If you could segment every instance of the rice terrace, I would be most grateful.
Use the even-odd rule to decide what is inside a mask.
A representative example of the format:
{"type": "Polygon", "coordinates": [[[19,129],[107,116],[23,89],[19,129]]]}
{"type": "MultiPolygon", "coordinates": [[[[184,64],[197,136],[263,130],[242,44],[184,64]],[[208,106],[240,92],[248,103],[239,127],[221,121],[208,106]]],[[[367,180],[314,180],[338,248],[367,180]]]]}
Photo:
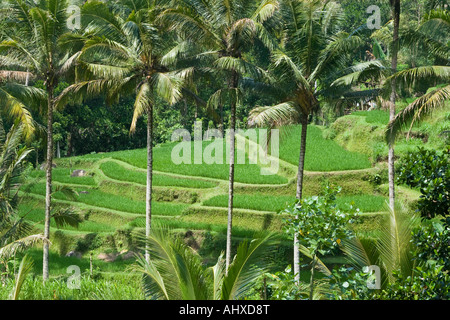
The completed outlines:
{"type": "MultiPolygon", "coordinates": [[[[0,300],[448,300],[450,296],[450,166],[450,18],[447,1],[377,0],[254,0],[250,1],[136,0],[0,0],[0,300]]],[[[250,305],[242,310],[262,310],[250,305]]]]}

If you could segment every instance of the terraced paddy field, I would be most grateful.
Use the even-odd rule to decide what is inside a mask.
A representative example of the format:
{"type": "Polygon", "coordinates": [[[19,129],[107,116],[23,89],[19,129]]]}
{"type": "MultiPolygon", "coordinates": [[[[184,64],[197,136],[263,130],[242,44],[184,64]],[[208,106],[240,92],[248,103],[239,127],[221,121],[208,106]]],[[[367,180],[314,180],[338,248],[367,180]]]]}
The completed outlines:
{"type": "MultiPolygon", "coordinates": [[[[99,154],[91,154],[77,157],[56,159],[56,167],[53,172],[54,190],[54,209],[71,208],[81,216],[83,221],[78,228],[68,226],[58,229],[55,224],[51,225],[52,254],[60,260],[70,251],[80,251],[86,259],[92,252],[96,263],[103,272],[116,272],[123,273],[127,264],[112,262],[116,267],[106,267],[99,254],[118,254],[137,247],[133,236],[144,229],[145,215],[146,149],[139,149],[99,154]],[[72,172],[77,169],[85,170],[88,175],[81,177],[71,177],[72,172]],[[75,197],[66,194],[63,186],[70,187],[78,193],[75,197]]],[[[225,249],[228,191],[228,164],[174,164],[171,155],[174,143],[154,147],[154,162],[152,218],[152,227],[164,226],[183,235],[189,244],[209,261],[214,261],[218,254],[225,249]]],[[[299,151],[298,127],[290,127],[290,134],[281,136],[279,171],[274,175],[261,175],[262,163],[251,164],[248,153],[249,145],[240,144],[241,151],[245,154],[246,163],[236,164],[233,233],[235,242],[261,233],[270,232],[280,233],[279,266],[290,264],[291,242],[282,233],[283,216],[280,211],[295,200],[297,164],[299,151]]],[[[378,222],[386,211],[387,190],[383,184],[383,179],[376,179],[387,174],[383,164],[372,167],[367,156],[356,152],[349,152],[331,140],[324,139],[321,126],[309,126],[304,185],[304,196],[317,195],[326,182],[342,187],[337,203],[343,210],[351,205],[361,210],[361,219],[355,228],[368,237],[375,235],[378,222]]],[[[26,185],[22,189],[23,200],[20,206],[21,213],[39,229],[43,229],[45,184],[44,171],[34,170],[29,172],[26,185]]],[[[408,190],[404,198],[412,202],[417,195],[408,190]]],[[[239,135],[240,142],[255,143],[239,135]]],[[[202,146],[203,151],[213,142],[204,142],[202,146]]],[[[59,275],[60,270],[49,270],[53,276],[59,275]]],[[[195,151],[192,145],[192,161],[195,151]]]]}

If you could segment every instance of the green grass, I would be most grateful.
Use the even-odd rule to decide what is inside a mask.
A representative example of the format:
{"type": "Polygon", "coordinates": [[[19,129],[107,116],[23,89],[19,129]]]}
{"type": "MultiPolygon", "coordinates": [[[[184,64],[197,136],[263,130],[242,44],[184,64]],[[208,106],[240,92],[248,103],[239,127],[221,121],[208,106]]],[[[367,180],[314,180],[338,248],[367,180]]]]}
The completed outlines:
{"type": "MultiPolygon", "coordinates": [[[[107,193],[93,189],[83,189],[77,188],[79,194],[76,198],[76,201],[70,199],[64,194],[61,191],[54,193],[53,198],[61,200],[69,200],[76,204],[76,202],[84,203],[95,207],[111,209],[124,212],[143,214],[145,213],[145,201],[135,201],[127,197],[120,196],[107,193]],[[82,191],[85,191],[89,193],[80,193],[82,191]]],[[[180,215],[187,206],[186,204],[178,203],[157,202],[153,200],[152,205],[152,214],[156,215],[171,216],[180,215]]],[[[25,188],[28,192],[41,195],[45,195],[45,184],[34,184],[25,188]]]]}
{"type": "MultiPolygon", "coordinates": [[[[205,222],[185,220],[182,218],[176,218],[172,219],[159,217],[155,217],[152,221],[152,224],[154,228],[162,227],[170,229],[193,230],[199,230],[211,232],[219,234],[226,235],[227,231],[227,227],[226,223],[223,224],[215,222],[205,222]]],[[[233,237],[247,238],[250,239],[254,238],[256,234],[261,234],[261,231],[257,231],[253,229],[240,226],[233,226],[233,237]]],[[[132,227],[140,228],[144,228],[145,224],[145,219],[146,218],[142,217],[137,218],[129,224],[132,227]]]]}
{"type": "MultiPolygon", "coordinates": [[[[269,211],[278,212],[285,208],[289,204],[295,203],[296,197],[282,195],[276,196],[260,194],[245,195],[235,194],[233,200],[233,208],[249,209],[261,211],[269,211]]],[[[222,207],[228,207],[228,195],[219,195],[211,198],[203,202],[203,206],[222,207]]]]}
{"type": "MultiPolygon", "coordinates": [[[[140,171],[127,169],[115,162],[110,161],[101,164],[100,168],[106,176],[111,178],[117,180],[128,182],[132,182],[137,183],[142,185],[146,185],[146,172],[142,172],[140,171]]],[[[191,188],[214,188],[217,184],[212,182],[193,179],[178,178],[164,175],[153,174],[152,181],[153,186],[171,186],[191,188]]]]}
{"type": "MultiPolygon", "coordinates": [[[[70,169],[66,168],[54,168],[52,171],[52,180],[62,183],[67,184],[76,184],[93,186],[96,184],[94,179],[92,176],[76,177],[70,177],[71,173],[70,169]]],[[[45,171],[39,170],[33,170],[29,172],[28,176],[32,178],[40,179],[41,178],[45,178],[45,171]]]]}
{"type": "MultiPolygon", "coordinates": [[[[374,110],[372,111],[358,111],[346,116],[340,117],[327,129],[327,133],[340,145],[351,151],[361,153],[367,155],[373,163],[387,160],[388,152],[388,146],[385,141],[385,129],[387,121],[387,112],[380,110],[374,110]]],[[[450,113],[445,108],[435,111],[421,123],[416,123],[412,128],[409,140],[406,136],[409,126],[398,137],[395,144],[395,153],[396,157],[403,157],[409,152],[417,149],[417,147],[423,147],[428,149],[443,150],[450,142],[450,136],[442,133],[450,129],[450,113]]],[[[407,103],[400,101],[397,104],[398,111],[407,106],[407,103]]],[[[413,100],[409,98],[409,103],[413,100]]]]}
{"type": "Polygon", "coordinates": [[[351,204],[355,207],[360,209],[363,212],[381,212],[386,210],[386,198],[382,196],[374,195],[352,195],[348,196],[341,196],[336,199],[337,206],[344,209],[351,204]]]}
{"type": "MultiPolygon", "coordinates": [[[[88,220],[84,220],[77,228],[66,225],[61,229],[67,230],[87,232],[113,232],[117,230],[117,227],[107,223],[102,223],[88,220]]],[[[26,220],[35,223],[39,225],[43,225],[44,223],[45,212],[44,208],[38,208],[34,206],[27,204],[20,204],[18,210],[19,208],[19,214],[22,216],[26,214],[26,220]]],[[[49,222],[52,230],[58,230],[55,223],[53,219],[49,222]]]]}
{"type": "MultiPolygon", "coordinates": [[[[57,279],[49,279],[44,286],[41,277],[35,277],[29,276],[23,285],[19,297],[20,300],[115,300],[142,300],[145,298],[140,279],[138,275],[128,276],[122,273],[120,278],[118,274],[112,278],[93,280],[86,275],[82,275],[81,280],[80,289],[70,289],[67,284],[67,279],[60,277],[57,279]]],[[[9,294],[13,287],[13,283],[10,279],[4,289],[0,291],[0,300],[5,300],[9,299],[9,294]]]]}
{"type": "MultiPolygon", "coordinates": [[[[310,171],[338,171],[362,169],[370,168],[371,164],[367,156],[356,152],[352,152],[348,151],[332,140],[323,138],[322,130],[318,127],[313,125],[308,125],[305,161],[305,170],[310,171]]],[[[294,165],[298,165],[300,150],[300,146],[301,126],[293,126],[285,128],[280,136],[280,158],[294,165]]]]}
{"type": "MultiPolygon", "coordinates": [[[[189,164],[182,163],[177,165],[172,160],[172,150],[178,143],[169,143],[160,145],[154,148],[153,153],[153,170],[158,171],[189,176],[210,178],[224,180],[228,180],[229,176],[229,165],[226,160],[226,146],[224,141],[222,164],[218,163],[208,164],[204,162],[201,164],[194,164],[194,154],[198,153],[194,148],[194,143],[190,143],[191,151],[191,160],[189,164]]],[[[244,164],[235,163],[235,182],[254,184],[282,184],[287,183],[288,179],[278,175],[261,175],[261,168],[256,164],[250,164],[247,156],[244,164]]],[[[100,154],[91,154],[78,157],[73,161],[93,161],[105,158],[113,158],[127,163],[142,169],[147,168],[147,156],[146,149],[136,149],[100,154]]],[[[202,153],[211,142],[206,141],[202,145],[202,153]]]]}
{"type": "Polygon", "coordinates": [[[356,111],[350,114],[352,115],[365,117],[365,121],[368,123],[378,124],[387,125],[389,121],[389,113],[388,111],[380,110],[373,110],[369,111],[356,111]]]}
{"type": "MultiPolygon", "coordinates": [[[[292,196],[280,195],[278,196],[262,194],[256,194],[248,195],[234,194],[233,206],[236,208],[247,209],[262,211],[269,211],[278,212],[284,209],[287,205],[295,202],[296,198],[292,196]]],[[[359,208],[363,212],[373,212],[384,211],[385,198],[381,196],[371,195],[352,195],[350,196],[344,196],[338,197],[336,203],[339,208],[346,209],[353,202],[355,207],[359,208]]],[[[227,207],[228,203],[228,195],[217,195],[203,202],[203,206],[222,207],[227,207]]]]}
{"type": "MultiPolygon", "coordinates": [[[[74,265],[79,266],[82,272],[89,270],[89,253],[86,254],[80,259],[76,257],[70,257],[60,256],[59,253],[50,250],[50,254],[49,261],[51,261],[52,266],[50,269],[50,276],[54,276],[60,274],[67,274],[67,267],[74,265]]],[[[128,266],[134,262],[133,259],[127,260],[118,260],[114,263],[110,263],[97,259],[94,254],[94,268],[98,267],[103,272],[125,272],[128,266]]],[[[27,250],[27,254],[31,256],[35,262],[33,271],[37,274],[42,274],[42,250],[39,248],[34,248],[27,250]]]]}

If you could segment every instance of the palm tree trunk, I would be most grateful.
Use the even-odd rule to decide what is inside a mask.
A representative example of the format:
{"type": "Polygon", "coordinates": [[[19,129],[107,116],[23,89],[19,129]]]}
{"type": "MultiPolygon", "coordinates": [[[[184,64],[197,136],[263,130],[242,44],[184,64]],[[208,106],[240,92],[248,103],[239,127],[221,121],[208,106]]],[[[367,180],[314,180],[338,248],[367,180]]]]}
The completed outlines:
{"type": "Polygon", "coordinates": [[[60,143],[60,141],[57,141],[57,158],[61,158],[60,143]]]}
{"type": "MultiPolygon", "coordinates": [[[[146,238],[150,237],[151,227],[151,214],[152,192],[152,164],[153,160],[152,153],[152,147],[153,125],[153,109],[151,105],[147,111],[148,118],[147,121],[147,170],[146,193],[146,238]]],[[[148,243],[146,243],[145,252],[145,258],[148,263],[150,262],[150,255],[149,250],[148,243]]]]}
{"type": "MultiPolygon", "coordinates": [[[[53,154],[53,87],[50,83],[48,86],[47,84],[48,104],[47,127],[47,152],[46,175],[46,183],[45,206],[44,236],[48,241],[50,237],[50,229],[51,207],[52,183],[52,176],[53,154]]],[[[43,245],[43,281],[47,281],[49,277],[49,242],[45,241],[43,245]]]]}
{"type": "MultiPolygon", "coordinates": [[[[226,273],[228,270],[228,268],[231,263],[231,247],[232,225],[233,198],[234,188],[234,172],[235,150],[235,137],[236,115],[236,98],[231,101],[230,131],[230,153],[229,180],[229,188],[228,211],[227,233],[226,254],[226,273]]],[[[238,85],[238,75],[234,70],[232,73],[230,86],[232,89],[236,89],[238,85]]]]}
{"type": "Polygon", "coordinates": [[[73,144],[72,133],[71,128],[70,130],[67,137],[67,146],[68,144],[67,153],[67,157],[69,157],[73,155],[73,144]]]}
{"type": "Polygon", "coordinates": [[[29,72],[28,67],[26,73],[25,86],[28,86],[29,84],[29,72]]]}
{"type": "Polygon", "coordinates": [[[184,107],[182,112],[183,120],[183,124],[186,129],[188,125],[188,107],[186,98],[183,99],[184,107]]]}
{"type": "MultiPolygon", "coordinates": [[[[393,42],[392,47],[392,54],[391,67],[393,72],[396,72],[397,68],[398,59],[399,43],[399,34],[400,12],[400,0],[390,0],[391,4],[394,21],[393,42]]],[[[394,210],[395,196],[395,192],[394,181],[395,177],[394,166],[394,148],[393,144],[389,144],[388,163],[389,187],[389,205],[392,211],[394,210]]],[[[390,121],[394,120],[395,114],[396,92],[396,83],[395,78],[392,82],[390,101],[390,121]]]]}
{"type": "Polygon", "coordinates": [[[223,109],[223,105],[221,102],[219,106],[220,118],[220,131],[222,135],[223,138],[225,136],[224,129],[225,131],[224,126],[224,118],[223,109]]]}
{"type": "MultiPolygon", "coordinates": [[[[302,199],[303,185],[304,165],[306,146],[307,128],[308,122],[307,124],[308,115],[302,115],[301,123],[302,121],[301,137],[300,154],[298,170],[297,181],[297,187],[296,197],[299,201],[302,199]]],[[[300,257],[298,237],[298,233],[294,233],[294,269],[295,279],[297,283],[300,281],[300,257]]]]}
{"type": "Polygon", "coordinates": [[[35,152],[36,158],[35,157],[36,166],[36,170],[39,170],[39,156],[38,147],[35,148],[35,152]]]}
{"type": "Polygon", "coordinates": [[[314,286],[314,278],[315,268],[317,261],[316,254],[313,254],[312,261],[310,281],[310,291],[309,300],[313,300],[314,286]]]}

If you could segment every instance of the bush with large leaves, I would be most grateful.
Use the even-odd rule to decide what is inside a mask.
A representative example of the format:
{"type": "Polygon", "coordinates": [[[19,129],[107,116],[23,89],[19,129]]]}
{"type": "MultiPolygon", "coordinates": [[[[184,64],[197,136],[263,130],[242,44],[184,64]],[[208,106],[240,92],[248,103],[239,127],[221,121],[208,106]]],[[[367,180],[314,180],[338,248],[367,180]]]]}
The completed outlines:
{"type": "Polygon", "coordinates": [[[422,216],[429,219],[439,215],[445,216],[449,215],[450,205],[450,198],[449,194],[450,186],[450,169],[449,165],[450,157],[450,148],[442,152],[420,148],[417,151],[408,153],[405,158],[401,159],[398,166],[397,171],[398,176],[397,181],[414,188],[419,188],[422,194],[419,199],[418,204],[418,208],[422,216]]]}
{"type": "Polygon", "coordinates": [[[151,258],[149,262],[144,257],[138,258],[138,263],[134,268],[143,275],[143,285],[146,297],[151,299],[174,300],[232,300],[244,298],[256,280],[267,270],[264,261],[263,256],[270,253],[271,236],[267,236],[248,241],[243,241],[239,246],[230,266],[226,269],[225,259],[221,253],[215,266],[208,268],[204,267],[201,257],[191,248],[184,243],[181,238],[169,234],[167,230],[154,228],[151,235],[146,239],[150,252],[151,258]]]}
{"type": "Polygon", "coordinates": [[[412,274],[408,276],[400,273],[394,273],[396,281],[392,283],[380,294],[379,298],[383,299],[398,300],[396,299],[404,300],[408,299],[413,300],[425,300],[450,299],[450,289],[448,285],[450,278],[449,270],[450,264],[449,256],[450,240],[450,227],[435,221],[421,226],[414,231],[411,239],[413,259],[416,266],[412,274]]]}

